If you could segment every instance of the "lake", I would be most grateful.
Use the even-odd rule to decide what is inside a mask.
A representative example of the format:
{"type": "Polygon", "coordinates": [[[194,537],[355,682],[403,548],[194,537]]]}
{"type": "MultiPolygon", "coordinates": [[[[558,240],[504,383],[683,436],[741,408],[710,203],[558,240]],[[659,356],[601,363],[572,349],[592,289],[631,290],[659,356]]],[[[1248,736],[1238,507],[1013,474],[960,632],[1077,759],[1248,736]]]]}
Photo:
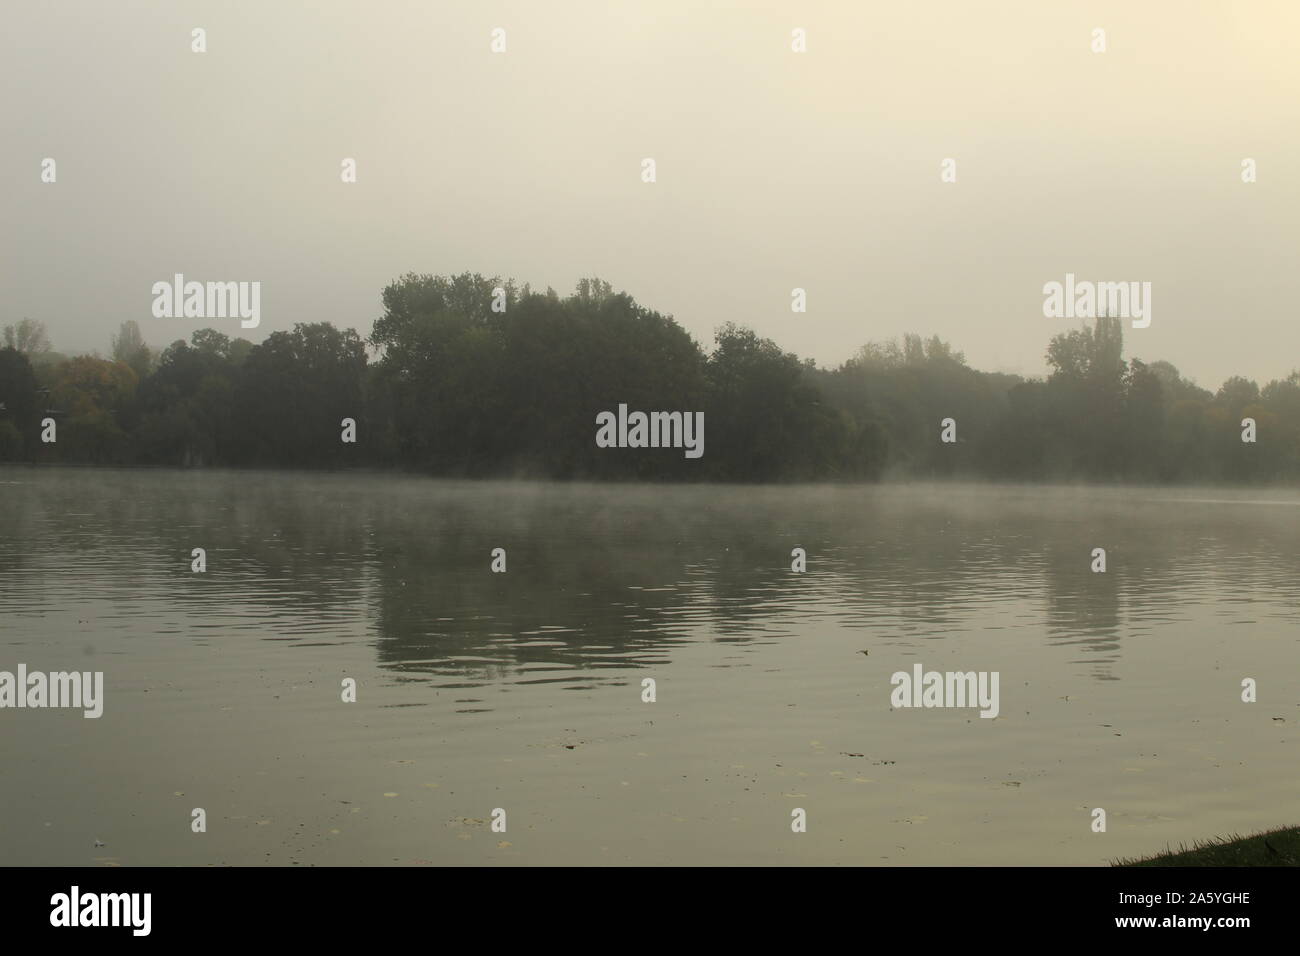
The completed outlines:
{"type": "Polygon", "coordinates": [[[1300,718],[1300,495],[1297,491],[933,484],[826,487],[647,486],[448,481],[355,474],[0,468],[0,670],[103,672],[103,716],[86,720],[79,709],[0,709],[0,861],[7,865],[1100,864],[1206,838],[1299,823],[1296,733],[1300,718]],[[891,674],[924,669],[999,673],[999,709],[891,707],[891,674]],[[1258,681],[1258,702],[1242,702],[1243,679],[1258,681]],[[206,572],[191,571],[193,548],[206,549],[206,572]],[[806,550],[806,572],[791,571],[793,548],[806,550]],[[1093,573],[1093,548],[1106,549],[1106,572],[1093,573]],[[205,810],[206,833],[191,832],[193,809],[205,810]],[[793,810],[806,812],[806,833],[791,832],[793,810]],[[1092,832],[1094,808],[1106,810],[1106,832],[1092,832]],[[505,549],[506,573],[491,571],[495,548],[505,549]],[[496,809],[505,810],[505,833],[490,828],[496,809]]]}

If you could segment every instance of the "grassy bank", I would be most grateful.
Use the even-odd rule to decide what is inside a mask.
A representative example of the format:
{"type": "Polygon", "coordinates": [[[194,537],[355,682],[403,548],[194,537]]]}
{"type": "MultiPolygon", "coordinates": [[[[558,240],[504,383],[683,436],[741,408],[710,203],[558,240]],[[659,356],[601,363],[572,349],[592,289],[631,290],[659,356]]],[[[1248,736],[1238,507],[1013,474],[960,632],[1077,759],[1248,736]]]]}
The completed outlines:
{"type": "Polygon", "coordinates": [[[1236,836],[1212,839],[1189,848],[1185,846],[1144,859],[1123,859],[1115,861],[1114,866],[1151,867],[1182,866],[1230,867],[1253,866],[1300,866],[1300,827],[1288,827],[1244,837],[1236,836]]]}

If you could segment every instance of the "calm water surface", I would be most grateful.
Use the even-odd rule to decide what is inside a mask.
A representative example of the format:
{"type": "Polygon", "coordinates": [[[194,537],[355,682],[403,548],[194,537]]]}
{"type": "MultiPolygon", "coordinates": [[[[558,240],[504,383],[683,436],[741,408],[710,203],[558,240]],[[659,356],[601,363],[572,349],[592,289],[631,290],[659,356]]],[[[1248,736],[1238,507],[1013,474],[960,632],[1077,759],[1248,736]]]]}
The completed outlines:
{"type": "Polygon", "coordinates": [[[106,702],[99,721],[69,710],[0,710],[0,864],[1097,864],[1211,836],[1300,823],[1299,494],[1290,491],[929,485],[822,488],[651,487],[449,482],[372,476],[0,468],[0,670],[103,670],[106,702]],[[927,670],[1000,671],[1000,717],[959,709],[890,709],[890,675],[920,662],[927,670]],[[487,823],[495,807],[507,810],[507,833],[492,833],[487,823]],[[1091,808],[1108,810],[1108,833],[1090,832],[1091,808]],[[1259,681],[1259,703],[1240,702],[1244,677],[1259,681]],[[208,573],[190,572],[193,547],[207,548],[208,573]],[[1108,550],[1108,573],[1089,572],[1094,547],[1108,550]],[[792,548],[808,550],[808,573],[791,573],[792,548]],[[192,808],[207,810],[208,833],[190,832],[192,808]],[[507,550],[507,574],[490,573],[492,549],[507,550]],[[793,808],[808,811],[808,833],[790,832],[793,808]],[[343,678],[357,680],[357,703],[340,702],[343,678]],[[645,677],[657,681],[657,703],[641,702],[645,677]]]}

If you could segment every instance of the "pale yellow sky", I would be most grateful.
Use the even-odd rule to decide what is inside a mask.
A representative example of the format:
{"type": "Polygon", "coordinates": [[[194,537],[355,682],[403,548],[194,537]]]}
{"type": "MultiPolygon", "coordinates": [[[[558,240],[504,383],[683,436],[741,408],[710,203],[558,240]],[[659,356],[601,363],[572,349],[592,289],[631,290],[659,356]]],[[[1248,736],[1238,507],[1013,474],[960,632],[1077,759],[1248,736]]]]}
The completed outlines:
{"type": "Polygon", "coordinates": [[[45,320],[59,349],[104,349],[121,320],[137,318],[149,342],[162,345],[207,324],[257,339],[302,320],[370,328],[384,284],[406,271],[496,273],[567,292],[581,275],[597,274],[678,321],[704,343],[723,321],[747,323],[792,351],[834,365],[863,343],[913,330],[949,338],[976,367],[1041,374],[1047,339],[1074,323],[1042,316],[1042,284],[1064,278],[1153,283],[1152,326],[1126,332],[1129,355],[1168,359],[1209,388],[1237,372],[1266,381],[1299,366],[1300,2],[925,3],[567,0],[420,2],[37,2],[9,0],[0,14],[0,216],[0,325],[26,316],[45,320]],[[191,279],[261,281],[262,325],[243,333],[235,320],[154,319],[150,287],[179,271],[191,279]],[[358,183],[340,183],[342,158],[357,158],[358,183]],[[791,288],[807,289],[808,313],[790,312],[791,288]],[[42,158],[56,158],[58,183],[40,183],[42,158]],[[206,28],[208,52],[191,53],[191,28],[206,28]],[[507,52],[489,52],[492,28],[507,30],[507,52]],[[807,30],[808,53],[790,52],[793,28],[807,30]],[[658,182],[641,182],[641,158],[656,159],[658,182]],[[1258,183],[1240,182],[1244,157],[1257,160],[1258,183]],[[957,183],[940,182],[940,162],[957,159],[957,183]],[[1107,52],[1090,52],[1093,28],[1106,29],[1107,52]]]}

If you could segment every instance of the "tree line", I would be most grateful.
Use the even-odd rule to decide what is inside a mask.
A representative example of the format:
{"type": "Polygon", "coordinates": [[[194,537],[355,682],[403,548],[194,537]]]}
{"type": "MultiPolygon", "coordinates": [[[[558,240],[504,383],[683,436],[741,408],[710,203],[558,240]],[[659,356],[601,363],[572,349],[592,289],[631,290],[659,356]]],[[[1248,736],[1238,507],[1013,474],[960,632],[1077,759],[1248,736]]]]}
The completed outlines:
{"type": "Polygon", "coordinates": [[[597,279],[583,279],[569,296],[469,273],[453,276],[407,274],[382,291],[383,312],[368,338],[321,321],[274,333],[258,345],[205,328],[154,353],[132,320],[112,340],[111,356],[56,354],[42,323],[25,320],[5,328],[0,357],[0,460],[123,465],[402,469],[443,476],[590,479],[761,481],[875,480],[884,477],[976,477],[1035,481],[1268,482],[1300,480],[1300,372],[1262,386],[1235,376],[1213,393],[1188,381],[1169,362],[1124,359],[1121,320],[1108,317],[1052,337],[1045,353],[1051,372],[1041,379],[978,371],[939,337],[868,343],[838,368],[820,368],[733,322],[720,327],[706,350],[675,322],[597,279]],[[704,412],[705,456],[691,461],[673,449],[598,449],[595,416],[621,404],[638,411],[704,412]],[[356,443],[341,441],[343,418],[355,421],[356,443]],[[954,419],[955,442],[940,441],[942,420],[954,419]],[[1243,442],[1243,419],[1252,419],[1257,441],[1243,442]],[[56,422],[56,442],[42,441],[45,420],[56,422]]]}

